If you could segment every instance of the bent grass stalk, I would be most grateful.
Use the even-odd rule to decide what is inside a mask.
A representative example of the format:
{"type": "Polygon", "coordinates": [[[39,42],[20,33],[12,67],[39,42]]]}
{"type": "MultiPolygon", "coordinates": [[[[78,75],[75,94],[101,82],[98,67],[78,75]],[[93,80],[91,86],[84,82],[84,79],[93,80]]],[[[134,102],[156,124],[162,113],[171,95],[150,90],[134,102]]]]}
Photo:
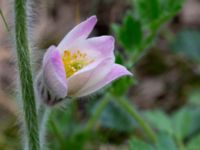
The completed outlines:
{"type": "Polygon", "coordinates": [[[109,94],[107,94],[100,102],[98,105],[98,106],[92,116],[87,123],[85,129],[86,132],[91,131],[94,126],[100,117],[102,113],[105,109],[105,108],[108,104],[110,100],[107,95],[109,94]]]}
{"type": "Polygon", "coordinates": [[[9,28],[5,18],[2,11],[1,10],[0,8],[0,15],[4,24],[7,31],[9,31],[9,28]]]}
{"type": "Polygon", "coordinates": [[[156,139],[157,141],[156,135],[150,126],[145,122],[134,108],[134,106],[133,108],[126,99],[118,97],[117,96],[115,100],[119,103],[117,104],[119,104],[133,117],[145,132],[154,144],[155,142],[156,144],[156,139]]]}
{"type": "MultiPolygon", "coordinates": [[[[154,144],[156,143],[157,139],[156,135],[149,125],[145,122],[133,107],[129,104],[127,100],[122,97],[114,97],[116,98],[112,101],[115,102],[116,102],[132,116],[137,122],[145,132],[154,144]]],[[[85,130],[86,132],[91,131],[94,126],[98,120],[102,113],[105,109],[108,103],[113,99],[111,95],[107,94],[105,96],[100,102],[96,110],[93,114],[91,118],[89,120],[85,128],[85,130]]]]}
{"type": "MultiPolygon", "coordinates": [[[[20,83],[21,94],[23,109],[23,114],[25,126],[24,133],[25,139],[27,139],[28,150],[39,150],[40,148],[39,140],[38,125],[38,120],[37,116],[35,98],[33,84],[32,73],[30,61],[29,46],[28,42],[27,29],[27,22],[26,6],[27,0],[15,0],[15,40],[17,55],[18,63],[18,67],[20,83]]],[[[22,144],[26,145],[26,142],[22,144]]]]}

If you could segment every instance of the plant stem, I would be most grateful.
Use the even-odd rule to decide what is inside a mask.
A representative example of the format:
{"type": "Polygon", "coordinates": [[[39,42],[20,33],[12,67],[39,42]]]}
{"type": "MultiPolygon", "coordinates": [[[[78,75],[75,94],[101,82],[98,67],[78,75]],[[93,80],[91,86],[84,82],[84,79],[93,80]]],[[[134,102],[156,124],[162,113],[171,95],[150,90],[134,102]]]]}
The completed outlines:
{"type": "Polygon", "coordinates": [[[185,150],[185,148],[184,144],[182,140],[176,137],[175,138],[176,142],[179,149],[180,150],[185,150]]]}
{"type": "MultiPolygon", "coordinates": [[[[114,102],[116,102],[117,101],[125,110],[131,114],[131,115],[138,123],[144,130],[148,135],[149,137],[152,141],[154,144],[156,141],[156,136],[154,132],[150,127],[140,116],[129,103],[125,99],[118,97],[117,96],[114,102]]],[[[100,103],[96,109],[96,110],[93,114],[93,115],[88,122],[85,129],[87,131],[93,130],[92,129],[102,113],[105,108],[110,100],[112,99],[109,95],[108,93],[104,98],[104,99],[100,101],[100,103]]]]}
{"type": "Polygon", "coordinates": [[[149,137],[152,141],[154,144],[156,141],[156,136],[154,132],[151,128],[140,116],[137,112],[127,100],[123,98],[117,97],[116,97],[115,101],[117,101],[119,105],[120,104],[127,112],[131,113],[130,114],[138,123],[143,129],[145,132],[149,137]]]}
{"type": "Polygon", "coordinates": [[[15,36],[16,48],[17,52],[18,66],[20,83],[21,87],[20,87],[22,99],[23,110],[23,114],[25,126],[24,132],[25,136],[25,139],[27,139],[28,150],[39,150],[40,148],[39,140],[38,125],[38,121],[36,107],[34,91],[33,85],[32,72],[30,62],[29,46],[28,42],[27,31],[27,24],[26,20],[27,20],[26,8],[26,4],[27,0],[15,0],[15,32],[16,32],[15,36]]]}
{"type": "Polygon", "coordinates": [[[99,102],[98,106],[92,116],[89,120],[86,126],[85,130],[88,131],[92,130],[92,128],[93,128],[95,124],[98,120],[103,111],[109,102],[110,99],[106,96],[100,101],[100,104],[99,102]]]}
{"type": "Polygon", "coordinates": [[[57,127],[57,126],[53,120],[52,117],[49,121],[50,125],[52,129],[55,134],[55,135],[59,142],[61,147],[65,146],[65,139],[63,135],[62,135],[57,127]]]}
{"type": "Polygon", "coordinates": [[[5,18],[2,11],[1,10],[0,8],[0,15],[2,18],[4,24],[7,31],[9,31],[9,28],[5,18]]]}
{"type": "Polygon", "coordinates": [[[51,114],[51,110],[45,106],[41,104],[39,108],[38,116],[39,124],[39,129],[40,145],[42,147],[40,147],[42,150],[45,149],[46,143],[46,138],[45,140],[46,132],[46,127],[47,123],[49,120],[49,115],[51,114]]]}

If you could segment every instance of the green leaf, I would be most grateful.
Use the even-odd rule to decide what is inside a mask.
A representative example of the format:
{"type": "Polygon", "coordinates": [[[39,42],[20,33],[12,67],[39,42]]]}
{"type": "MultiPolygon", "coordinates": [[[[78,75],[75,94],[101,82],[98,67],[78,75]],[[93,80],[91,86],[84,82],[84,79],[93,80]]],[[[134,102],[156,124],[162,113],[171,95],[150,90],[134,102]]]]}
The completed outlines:
{"type": "Polygon", "coordinates": [[[198,135],[192,138],[189,142],[186,147],[187,147],[187,150],[199,150],[200,136],[200,134],[198,134],[198,135]]]}
{"type": "Polygon", "coordinates": [[[113,23],[111,26],[112,33],[113,31],[114,33],[118,39],[119,37],[120,26],[117,24],[113,23]]]}
{"type": "MultiPolygon", "coordinates": [[[[57,125],[59,129],[62,133],[64,135],[70,136],[74,134],[81,128],[80,123],[79,121],[78,123],[78,118],[76,113],[72,113],[78,111],[77,105],[77,101],[70,101],[65,107],[67,108],[66,111],[64,111],[57,109],[53,110],[52,115],[50,119],[57,125]],[[66,127],[67,124],[67,129],[66,127]]],[[[51,129],[50,125],[49,127],[49,131],[53,134],[55,134],[51,129]]]]}
{"type": "Polygon", "coordinates": [[[132,85],[137,81],[133,78],[131,78],[127,76],[122,78],[121,78],[114,82],[110,88],[112,94],[117,96],[121,96],[128,92],[128,88],[129,89],[131,85],[132,85]]]}
{"type": "Polygon", "coordinates": [[[180,9],[185,1],[186,0],[159,0],[160,2],[161,7],[163,12],[169,12],[170,13],[178,11],[176,10],[180,10],[180,9]]]}
{"type": "Polygon", "coordinates": [[[173,136],[171,136],[168,134],[164,132],[162,132],[158,134],[156,148],[158,150],[177,150],[176,144],[172,137],[173,136]]]}
{"type": "Polygon", "coordinates": [[[117,51],[115,55],[116,63],[118,64],[122,64],[123,65],[124,64],[124,60],[122,56],[122,54],[119,54],[121,53],[117,51]]]}
{"type": "Polygon", "coordinates": [[[189,104],[191,104],[195,106],[200,106],[200,91],[199,93],[200,89],[200,88],[195,88],[197,89],[193,89],[190,93],[188,97],[189,104]]]}
{"type": "Polygon", "coordinates": [[[172,118],[174,133],[177,138],[181,140],[185,138],[189,133],[191,125],[192,118],[191,117],[190,113],[187,113],[189,112],[185,109],[181,109],[181,110],[175,113],[172,118]]]}
{"type": "Polygon", "coordinates": [[[101,125],[104,127],[118,131],[123,132],[132,132],[134,129],[134,121],[130,115],[129,113],[128,113],[118,105],[114,103],[109,103],[105,110],[102,114],[101,119],[101,125]]]}
{"type": "MultiPolygon", "coordinates": [[[[181,9],[182,5],[184,4],[185,0],[169,0],[169,6],[171,6],[171,11],[177,11],[181,9]]],[[[170,7],[169,8],[170,8],[170,7]]]]}
{"type": "Polygon", "coordinates": [[[154,150],[152,146],[139,139],[135,137],[134,137],[129,141],[130,149],[131,150],[154,150]]]}
{"type": "Polygon", "coordinates": [[[160,14],[160,5],[158,0],[147,0],[149,1],[143,0],[134,0],[134,6],[136,6],[136,10],[139,18],[142,20],[143,20],[143,22],[147,23],[152,21],[158,18],[159,18],[160,14]]]}
{"type": "Polygon", "coordinates": [[[159,130],[162,131],[164,131],[170,134],[174,133],[173,132],[171,122],[169,117],[163,112],[159,110],[155,110],[153,111],[149,111],[145,113],[145,116],[148,121],[155,127],[159,130]]]}
{"type": "Polygon", "coordinates": [[[80,132],[66,139],[65,148],[63,149],[68,150],[84,150],[85,148],[86,143],[90,140],[90,134],[84,133],[85,132],[80,132]]]}
{"type": "Polygon", "coordinates": [[[200,130],[200,107],[196,106],[198,107],[191,107],[185,108],[188,113],[191,117],[190,127],[189,132],[187,136],[190,136],[194,134],[200,130]]]}
{"type": "Polygon", "coordinates": [[[178,33],[177,37],[176,37],[175,41],[173,41],[171,45],[172,45],[172,49],[176,52],[184,55],[188,58],[197,62],[200,62],[200,31],[198,30],[193,30],[185,29],[178,33]]]}
{"type": "Polygon", "coordinates": [[[131,15],[127,15],[127,16],[124,21],[122,27],[120,28],[119,35],[119,39],[124,47],[129,50],[131,50],[135,47],[139,46],[141,44],[142,38],[142,31],[140,22],[132,17],[131,15]]]}

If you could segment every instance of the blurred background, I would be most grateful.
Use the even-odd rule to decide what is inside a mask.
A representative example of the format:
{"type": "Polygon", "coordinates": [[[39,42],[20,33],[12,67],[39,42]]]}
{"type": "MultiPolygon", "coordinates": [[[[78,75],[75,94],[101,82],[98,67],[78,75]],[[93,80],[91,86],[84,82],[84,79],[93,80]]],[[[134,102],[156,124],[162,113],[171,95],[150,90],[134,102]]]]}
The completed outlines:
{"type": "MultiPolygon", "coordinates": [[[[47,47],[53,44],[56,45],[70,29],[77,24],[90,16],[95,14],[99,20],[92,34],[93,35],[113,35],[116,39],[115,47],[116,61],[128,67],[134,74],[134,78],[126,77],[116,81],[93,96],[70,101],[64,106],[60,108],[55,108],[49,120],[48,127],[47,141],[49,141],[49,149],[56,150],[152,150],[200,150],[200,36],[200,0],[142,0],[138,2],[135,0],[36,0],[33,9],[33,15],[30,16],[30,30],[34,53],[38,56],[34,61],[36,68],[40,67],[42,55],[47,47]],[[116,97],[123,97],[139,112],[144,120],[149,123],[159,137],[158,143],[154,147],[140,126],[120,104],[115,102],[116,97]],[[97,114],[98,117],[92,127],[92,131],[86,133],[83,128],[88,122],[92,122],[93,114],[97,114]],[[106,93],[110,94],[109,99],[111,99],[104,107],[100,107],[106,93]]],[[[12,41],[11,34],[6,28],[1,18],[0,21],[0,150],[20,150],[20,122],[17,116],[20,110],[17,106],[16,86],[17,76],[15,54],[12,48],[12,41]]],[[[12,11],[13,3],[7,0],[0,0],[0,8],[5,18],[10,31],[13,27],[13,16],[12,11]]]]}

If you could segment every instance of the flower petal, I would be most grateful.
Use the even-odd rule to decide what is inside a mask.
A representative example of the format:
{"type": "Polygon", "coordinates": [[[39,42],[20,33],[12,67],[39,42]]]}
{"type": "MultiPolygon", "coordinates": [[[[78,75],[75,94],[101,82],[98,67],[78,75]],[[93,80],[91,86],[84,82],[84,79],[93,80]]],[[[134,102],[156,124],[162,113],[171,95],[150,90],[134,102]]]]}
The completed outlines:
{"type": "Polygon", "coordinates": [[[82,88],[89,79],[91,76],[91,75],[97,66],[103,62],[105,60],[100,60],[96,61],[90,64],[77,72],[73,75],[67,80],[68,86],[68,95],[71,96],[72,96],[78,91],[82,88]]]}
{"type": "Polygon", "coordinates": [[[112,67],[114,64],[113,60],[111,59],[103,59],[105,60],[101,62],[93,71],[89,79],[81,89],[80,87],[80,90],[76,92],[75,96],[78,97],[84,96],[90,94],[95,91],[97,90],[92,87],[97,84],[106,77],[109,72],[111,71],[112,67]]]}
{"type": "MultiPolygon", "coordinates": [[[[126,68],[121,65],[115,64],[114,63],[111,69],[104,77],[102,76],[104,78],[99,78],[98,82],[91,82],[85,86],[79,91],[78,90],[77,96],[79,97],[88,95],[98,90],[111,82],[116,79],[123,76],[127,75],[131,75],[133,74],[126,69],[126,68]]],[[[99,68],[97,68],[97,71],[91,76],[95,78],[95,76],[99,74],[101,71],[101,69],[99,68]]]]}
{"type": "Polygon", "coordinates": [[[46,64],[50,57],[52,53],[52,52],[57,48],[53,45],[49,47],[44,55],[43,60],[43,66],[46,64]]]}
{"type": "Polygon", "coordinates": [[[43,73],[43,79],[46,86],[54,95],[59,97],[62,98],[66,97],[67,95],[67,84],[65,71],[64,66],[59,52],[55,47],[54,49],[50,48],[46,53],[44,57],[43,68],[42,67],[43,73]]]}
{"type": "Polygon", "coordinates": [[[99,36],[101,37],[96,37],[87,39],[85,40],[79,41],[75,43],[70,46],[70,50],[72,53],[78,51],[76,50],[80,50],[83,53],[87,54],[87,58],[88,57],[91,59],[96,60],[108,58],[112,58],[114,62],[115,57],[114,56],[114,38],[111,36],[99,36]]]}
{"type": "Polygon", "coordinates": [[[81,39],[86,39],[89,35],[93,29],[97,21],[97,20],[96,16],[91,16],[91,17],[74,27],[63,39],[59,44],[57,48],[62,52],[65,50],[67,50],[70,46],[71,45],[75,42],[79,41],[81,39]]]}
{"type": "Polygon", "coordinates": [[[101,53],[101,57],[107,58],[105,57],[110,57],[114,59],[114,45],[115,39],[111,36],[102,36],[98,37],[90,38],[85,41],[87,46],[91,48],[89,49],[95,50],[93,51],[97,51],[101,53]]]}

